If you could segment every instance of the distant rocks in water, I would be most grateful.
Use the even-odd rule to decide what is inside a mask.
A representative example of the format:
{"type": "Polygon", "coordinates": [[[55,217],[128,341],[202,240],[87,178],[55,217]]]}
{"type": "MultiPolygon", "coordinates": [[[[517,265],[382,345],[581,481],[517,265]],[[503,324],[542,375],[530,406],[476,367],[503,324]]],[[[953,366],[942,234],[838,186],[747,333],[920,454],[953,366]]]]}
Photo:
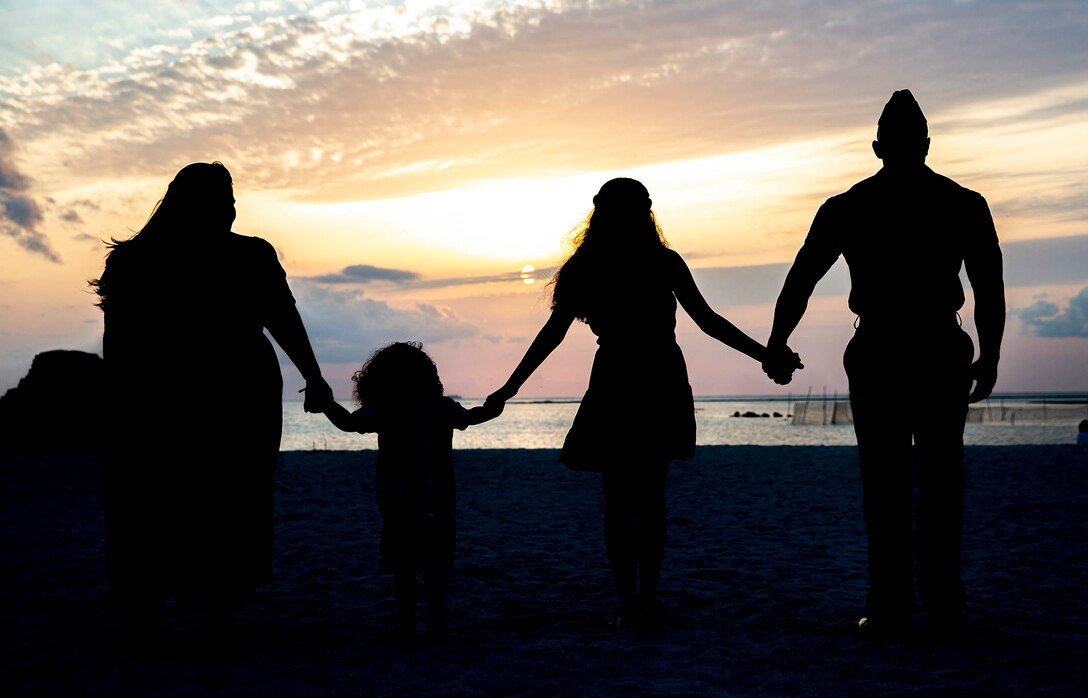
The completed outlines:
{"type": "Polygon", "coordinates": [[[764,413],[757,413],[753,411],[747,411],[743,413],[739,411],[735,411],[732,416],[735,418],[768,418],[772,417],[777,418],[782,418],[789,415],[784,415],[776,411],[772,414],[764,413]]]}
{"type": "Polygon", "coordinates": [[[13,388],[0,397],[0,453],[17,454],[46,453],[89,453],[101,451],[103,442],[102,401],[104,386],[104,363],[98,355],[81,351],[56,350],[39,353],[33,360],[27,375],[13,388]]]}

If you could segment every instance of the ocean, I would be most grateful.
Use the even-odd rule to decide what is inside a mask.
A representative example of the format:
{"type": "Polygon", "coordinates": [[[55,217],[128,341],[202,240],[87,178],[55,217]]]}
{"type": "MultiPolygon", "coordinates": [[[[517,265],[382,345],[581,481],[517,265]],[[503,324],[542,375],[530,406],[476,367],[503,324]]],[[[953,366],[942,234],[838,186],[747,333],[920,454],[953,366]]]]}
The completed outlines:
{"type": "MultiPolygon", "coordinates": [[[[826,446],[856,445],[848,402],[836,396],[809,398],[803,397],[742,397],[696,398],[697,443],[701,445],[826,446]]],[[[965,433],[966,445],[1042,445],[1075,443],[1079,421],[1088,418],[1088,394],[1066,395],[1000,395],[971,407],[965,433]]],[[[559,449],[578,407],[577,399],[516,399],[509,402],[500,418],[454,434],[454,448],[477,449],[559,449]]],[[[304,413],[300,401],[285,401],[281,451],[377,449],[377,436],[342,432],[331,426],[323,416],[304,413]]],[[[483,404],[479,399],[460,399],[465,408],[483,404]]],[[[351,401],[340,401],[347,409],[355,409],[351,401]]],[[[652,405],[647,405],[647,419],[652,419],[652,405]]]]}

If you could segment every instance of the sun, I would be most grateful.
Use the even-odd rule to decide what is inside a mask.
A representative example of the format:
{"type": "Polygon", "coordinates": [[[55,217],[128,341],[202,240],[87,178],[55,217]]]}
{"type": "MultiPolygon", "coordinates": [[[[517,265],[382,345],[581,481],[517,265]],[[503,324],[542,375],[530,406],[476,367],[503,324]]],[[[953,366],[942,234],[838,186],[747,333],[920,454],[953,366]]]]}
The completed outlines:
{"type": "Polygon", "coordinates": [[[533,275],[536,270],[534,266],[530,264],[526,264],[521,269],[520,278],[525,285],[533,285],[536,280],[533,275]]]}

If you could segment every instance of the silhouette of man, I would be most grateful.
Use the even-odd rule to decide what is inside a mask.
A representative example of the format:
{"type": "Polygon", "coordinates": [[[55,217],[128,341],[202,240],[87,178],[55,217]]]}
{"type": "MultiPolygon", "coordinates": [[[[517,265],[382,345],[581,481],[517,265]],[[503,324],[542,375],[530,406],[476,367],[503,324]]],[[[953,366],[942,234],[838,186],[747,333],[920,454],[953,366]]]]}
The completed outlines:
{"type": "Polygon", "coordinates": [[[959,632],[966,628],[965,597],[960,571],[964,487],[963,434],[968,403],[986,399],[995,385],[1005,315],[1002,258],[992,217],[984,198],[925,166],[930,143],[926,119],[909,89],[894,92],[880,116],[873,151],[884,164],[877,173],[822,204],[785,280],[776,307],[764,370],[779,383],[790,355],[785,343],[802,318],[815,285],[842,254],[852,277],[848,305],[858,317],[855,334],[844,353],[860,463],[869,556],[870,591],[859,629],[867,636],[897,637],[909,632],[913,623],[915,543],[919,593],[930,629],[942,633],[959,632]],[[966,301],[959,273],[962,265],[972,286],[979,353],[973,364],[974,345],[961,327],[958,312],[966,301]],[[912,534],[912,457],[918,491],[916,539],[912,534]]]}

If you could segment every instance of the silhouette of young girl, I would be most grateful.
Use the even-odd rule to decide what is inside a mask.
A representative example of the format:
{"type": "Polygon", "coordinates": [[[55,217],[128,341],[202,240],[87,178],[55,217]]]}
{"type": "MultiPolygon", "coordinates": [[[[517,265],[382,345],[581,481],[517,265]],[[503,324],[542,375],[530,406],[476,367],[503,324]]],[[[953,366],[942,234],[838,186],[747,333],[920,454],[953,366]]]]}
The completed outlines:
{"type": "Polygon", "coordinates": [[[313,411],[333,395],[321,373],[274,247],[264,240],[231,232],[236,213],[231,174],[221,163],[192,163],[179,171],[142,229],[131,239],[111,243],[101,278],[91,281],[104,314],[103,352],[107,376],[106,558],[110,601],[141,630],[155,627],[161,602],[167,598],[208,602],[213,622],[225,621],[249,591],[270,580],[273,548],[273,475],[279,449],[282,413],[282,379],[275,351],[263,332],[267,330],[300,371],[307,383],[307,409],[313,411]],[[229,407],[244,400],[244,411],[229,407]]]}
{"type": "Polygon", "coordinates": [[[594,208],[575,240],[575,249],[553,277],[551,315],[506,383],[488,398],[488,404],[509,400],[563,339],[575,319],[586,322],[597,337],[597,348],[587,389],[558,458],[571,469],[603,472],[606,550],[619,599],[619,626],[659,622],[666,612],[657,595],[665,542],[666,522],[664,490],[670,460],[691,458],[695,444],[694,406],[684,358],[674,336],[677,300],[704,333],[762,363],[766,349],[715,312],[705,301],[680,255],[669,249],[653,214],[648,190],[637,180],[621,178],[607,181],[593,199],[594,208]],[[619,276],[637,278],[637,283],[621,283],[619,276]]]}
{"type": "Polygon", "coordinates": [[[377,501],[382,518],[380,570],[394,574],[394,593],[398,609],[399,637],[403,641],[415,634],[416,574],[423,573],[429,635],[437,635],[443,632],[448,574],[452,569],[455,547],[455,502],[452,436],[454,428],[461,430],[496,417],[502,412],[502,404],[467,409],[451,398],[445,397],[436,365],[417,342],[396,342],[376,351],[354,376],[354,395],[361,409],[351,412],[331,400],[323,409],[328,419],[342,431],[378,434],[377,501]]]}

